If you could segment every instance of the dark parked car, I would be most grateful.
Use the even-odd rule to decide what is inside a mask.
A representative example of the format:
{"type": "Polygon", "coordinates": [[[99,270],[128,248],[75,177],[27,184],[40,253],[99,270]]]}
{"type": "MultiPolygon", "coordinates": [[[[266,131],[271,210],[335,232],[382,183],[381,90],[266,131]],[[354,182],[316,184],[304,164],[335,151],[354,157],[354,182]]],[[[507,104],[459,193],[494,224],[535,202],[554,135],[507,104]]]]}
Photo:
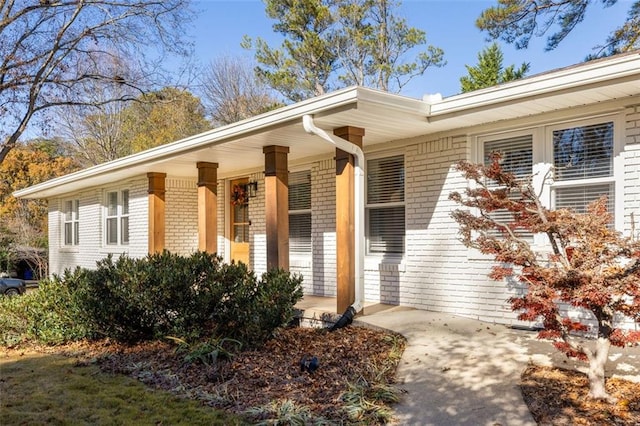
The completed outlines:
{"type": "Polygon", "coordinates": [[[0,278],[0,294],[10,296],[24,294],[26,291],[26,285],[24,281],[20,279],[14,278],[0,278]]]}

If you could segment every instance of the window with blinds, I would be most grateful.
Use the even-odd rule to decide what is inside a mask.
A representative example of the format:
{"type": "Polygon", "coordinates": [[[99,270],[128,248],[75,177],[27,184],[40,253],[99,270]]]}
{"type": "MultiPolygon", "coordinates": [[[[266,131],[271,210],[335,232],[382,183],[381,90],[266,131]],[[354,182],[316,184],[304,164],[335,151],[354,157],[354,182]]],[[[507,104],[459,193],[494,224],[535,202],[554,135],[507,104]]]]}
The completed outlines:
{"type": "Polygon", "coordinates": [[[400,255],[404,253],[405,228],[405,180],[404,155],[368,160],[367,165],[367,199],[366,206],[367,218],[367,252],[371,254],[385,254],[400,255]]]}
{"type": "Polygon", "coordinates": [[[501,165],[502,169],[515,175],[520,178],[525,178],[531,176],[532,172],[533,158],[533,152],[532,135],[517,136],[519,137],[488,141],[484,145],[484,164],[488,166],[492,152],[499,152],[502,156],[501,165]]]}
{"type": "Polygon", "coordinates": [[[555,189],[555,208],[566,208],[574,210],[579,213],[585,213],[587,205],[604,195],[608,195],[607,206],[609,213],[614,211],[614,184],[604,184],[602,185],[593,185],[573,187],[563,187],[555,189]]]}
{"type": "MultiPolygon", "coordinates": [[[[518,178],[527,179],[532,175],[533,159],[533,143],[532,134],[515,137],[488,141],[484,142],[484,164],[489,165],[491,154],[498,151],[502,156],[501,165],[502,169],[513,174],[518,178]]],[[[498,210],[490,213],[490,217],[500,223],[507,224],[514,221],[513,214],[506,210],[498,210]]],[[[533,238],[532,234],[523,232],[519,232],[519,236],[526,238],[533,238]]],[[[496,183],[487,182],[486,184],[490,187],[498,188],[496,183]]],[[[510,198],[519,198],[519,193],[513,193],[510,198]]],[[[498,236],[495,232],[491,235],[498,236]]]]}
{"type": "Polygon", "coordinates": [[[302,171],[289,174],[289,240],[290,254],[310,254],[312,250],[311,231],[311,176],[310,171],[302,171]]]}
{"type": "Polygon", "coordinates": [[[614,214],[614,183],[613,168],[614,146],[614,122],[607,122],[590,125],[580,126],[556,130],[552,132],[554,164],[554,208],[570,208],[578,212],[585,212],[588,204],[604,195],[608,196],[608,207],[610,212],[614,214]]]}
{"type": "Polygon", "coordinates": [[[555,173],[554,180],[561,181],[612,176],[613,144],[613,122],[557,130],[553,132],[554,163],[555,173]]]}

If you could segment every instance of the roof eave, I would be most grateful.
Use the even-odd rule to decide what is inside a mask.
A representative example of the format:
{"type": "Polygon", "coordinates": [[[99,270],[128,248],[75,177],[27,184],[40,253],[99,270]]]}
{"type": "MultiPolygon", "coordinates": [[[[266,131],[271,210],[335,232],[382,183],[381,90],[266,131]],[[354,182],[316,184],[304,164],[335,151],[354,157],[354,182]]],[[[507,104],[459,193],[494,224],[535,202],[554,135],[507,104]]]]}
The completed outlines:
{"type": "Polygon", "coordinates": [[[71,184],[123,170],[144,165],[144,164],[195,151],[204,147],[218,145],[239,137],[300,120],[302,116],[309,114],[320,114],[352,106],[358,107],[362,104],[374,106],[384,106],[395,111],[427,116],[429,112],[429,105],[423,101],[368,88],[353,86],[271,111],[263,114],[164,145],[63,176],[14,192],[13,195],[19,198],[47,198],[65,193],[64,187],[71,184]]]}
{"type": "Polygon", "coordinates": [[[480,109],[490,108],[498,104],[503,104],[541,96],[556,92],[570,90],[574,88],[603,83],[607,83],[612,80],[629,78],[629,76],[638,75],[640,67],[640,53],[636,52],[615,58],[608,58],[544,73],[496,86],[449,97],[432,104],[429,118],[435,118],[448,115],[457,114],[463,111],[476,111],[480,109]]]}

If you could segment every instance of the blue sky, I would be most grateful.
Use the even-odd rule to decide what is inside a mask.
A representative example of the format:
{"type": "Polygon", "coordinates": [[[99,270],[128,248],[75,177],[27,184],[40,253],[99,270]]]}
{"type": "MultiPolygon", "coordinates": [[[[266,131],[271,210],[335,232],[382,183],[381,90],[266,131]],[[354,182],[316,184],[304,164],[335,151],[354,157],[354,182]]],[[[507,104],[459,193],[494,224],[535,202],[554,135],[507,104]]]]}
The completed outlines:
{"type": "MultiPolygon", "coordinates": [[[[467,74],[465,64],[476,65],[477,55],[487,44],[486,34],[479,31],[474,24],[481,11],[497,2],[481,0],[404,0],[397,14],[407,19],[410,25],[426,31],[428,43],[444,49],[447,65],[441,68],[431,68],[421,77],[415,79],[401,91],[403,95],[419,98],[426,93],[440,93],[446,97],[460,92],[459,78],[467,74]]],[[[280,37],[272,32],[273,21],[266,16],[263,3],[259,0],[203,0],[194,2],[199,14],[191,35],[195,44],[197,60],[204,65],[217,56],[235,54],[253,57],[252,52],[243,49],[239,46],[243,36],[261,37],[273,44],[279,44],[280,37]]],[[[506,65],[527,62],[531,63],[530,75],[582,62],[591,49],[605,40],[610,31],[625,20],[631,0],[620,0],[615,6],[603,9],[598,1],[581,24],[561,43],[560,47],[550,52],[544,52],[546,37],[533,39],[527,50],[517,50],[511,46],[501,43],[506,65]]]]}

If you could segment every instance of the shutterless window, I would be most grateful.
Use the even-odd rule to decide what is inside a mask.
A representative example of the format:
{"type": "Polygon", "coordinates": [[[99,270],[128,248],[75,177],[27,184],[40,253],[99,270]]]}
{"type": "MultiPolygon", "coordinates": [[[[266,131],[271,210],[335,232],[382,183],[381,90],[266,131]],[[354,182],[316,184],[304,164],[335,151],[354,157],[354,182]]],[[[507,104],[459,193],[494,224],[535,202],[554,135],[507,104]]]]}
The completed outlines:
{"type": "MultiPolygon", "coordinates": [[[[490,164],[491,154],[496,152],[501,154],[501,166],[504,171],[514,174],[517,178],[525,180],[530,178],[532,174],[533,160],[533,148],[532,135],[524,135],[514,137],[488,141],[484,142],[484,165],[490,164]]],[[[506,210],[498,210],[490,213],[491,218],[502,224],[512,223],[514,219],[513,214],[506,210]]],[[[512,193],[510,198],[517,199],[521,195],[518,193],[512,193]]],[[[487,182],[487,186],[497,188],[497,184],[491,182],[487,182]]],[[[524,237],[533,237],[528,233],[520,233],[524,237]]]]}
{"type": "Polygon", "coordinates": [[[614,145],[614,122],[606,122],[591,125],[579,126],[555,130],[552,134],[554,161],[554,208],[571,208],[579,212],[585,212],[588,204],[604,195],[608,197],[609,212],[614,213],[614,182],[613,167],[614,145]]]}
{"type": "Polygon", "coordinates": [[[302,171],[289,174],[289,245],[291,254],[310,254],[312,250],[311,233],[311,176],[310,171],[302,171]]]}
{"type": "Polygon", "coordinates": [[[79,245],[79,200],[67,200],[64,204],[64,245],[79,245]]]}
{"type": "Polygon", "coordinates": [[[405,179],[404,158],[401,154],[397,156],[368,160],[367,165],[367,201],[366,205],[367,225],[367,252],[371,254],[404,254],[405,228],[405,179]]]}
{"type": "Polygon", "coordinates": [[[115,191],[106,193],[106,243],[110,245],[124,244],[128,244],[129,240],[129,190],[115,191]]]}

